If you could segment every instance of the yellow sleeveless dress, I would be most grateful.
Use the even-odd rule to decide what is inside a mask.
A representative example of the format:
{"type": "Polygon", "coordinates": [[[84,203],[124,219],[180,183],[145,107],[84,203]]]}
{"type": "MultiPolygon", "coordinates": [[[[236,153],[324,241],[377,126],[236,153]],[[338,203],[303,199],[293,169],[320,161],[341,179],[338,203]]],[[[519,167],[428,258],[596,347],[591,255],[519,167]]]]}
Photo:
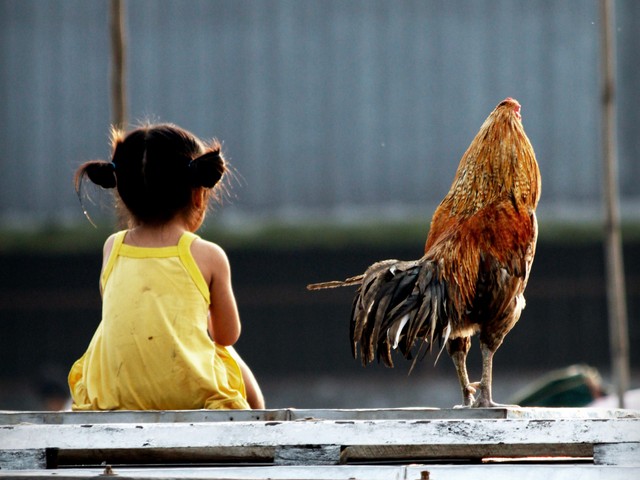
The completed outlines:
{"type": "Polygon", "coordinates": [[[176,247],[144,248],[123,244],[127,231],[117,233],[101,278],[103,293],[102,319],[84,355],[72,365],[68,378],[74,410],[114,410],[248,409],[245,388],[239,367],[226,348],[215,344],[208,336],[207,328],[210,299],[208,287],[190,251],[190,245],[197,236],[186,231],[176,247]]]}

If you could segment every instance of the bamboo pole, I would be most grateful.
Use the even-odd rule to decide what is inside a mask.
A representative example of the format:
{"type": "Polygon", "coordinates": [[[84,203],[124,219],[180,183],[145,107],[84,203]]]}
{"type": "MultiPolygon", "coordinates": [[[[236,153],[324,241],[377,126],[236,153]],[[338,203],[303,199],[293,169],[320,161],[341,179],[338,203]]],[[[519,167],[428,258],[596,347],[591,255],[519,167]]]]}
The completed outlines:
{"type": "Polygon", "coordinates": [[[126,77],[126,38],[124,20],[124,0],[110,0],[110,16],[109,20],[111,43],[111,64],[110,75],[111,97],[111,121],[113,126],[120,128],[125,128],[127,123],[126,77]]]}
{"type": "Polygon", "coordinates": [[[604,175],[605,231],[606,275],[610,345],[612,369],[619,407],[624,409],[624,396],[629,384],[629,347],[623,258],[620,225],[617,179],[616,124],[615,91],[615,5],[613,0],[601,0],[601,33],[602,105],[602,132],[604,175]]]}

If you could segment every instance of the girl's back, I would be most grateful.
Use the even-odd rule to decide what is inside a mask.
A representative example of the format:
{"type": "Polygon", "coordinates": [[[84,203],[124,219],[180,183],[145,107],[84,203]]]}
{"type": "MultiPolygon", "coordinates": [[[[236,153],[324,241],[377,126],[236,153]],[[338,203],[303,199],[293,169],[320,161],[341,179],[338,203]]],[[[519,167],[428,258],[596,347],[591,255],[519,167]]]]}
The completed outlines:
{"type": "Polygon", "coordinates": [[[169,124],[139,129],[114,139],[114,153],[112,162],[94,161],[83,164],[75,175],[78,192],[84,175],[105,188],[117,188],[119,209],[127,216],[130,229],[113,234],[105,243],[100,287],[103,297],[102,320],[85,354],[73,365],[69,377],[74,409],[176,409],[259,408],[263,403],[259,388],[248,368],[231,347],[240,334],[240,323],[231,286],[228,262],[224,253],[218,246],[202,240],[193,232],[199,228],[204,218],[208,199],[225,170],[218,142],[207,149],[189,133],[169,124]],[[248,378],[251,398],[247,400],[244,378],[248,378]]]}

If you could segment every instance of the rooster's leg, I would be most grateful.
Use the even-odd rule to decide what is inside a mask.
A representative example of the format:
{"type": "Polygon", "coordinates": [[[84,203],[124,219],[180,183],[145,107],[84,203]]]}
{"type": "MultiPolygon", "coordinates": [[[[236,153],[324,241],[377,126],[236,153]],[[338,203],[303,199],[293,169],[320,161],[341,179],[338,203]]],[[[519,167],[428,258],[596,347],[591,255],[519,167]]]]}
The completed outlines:
{"type": "Polygon", "coordinates": [[[473,405],[473,407],[518,407],[515,405],[504,405],[493,402],[492,397],[492,364],[495,351],[489,348],[485,343],[481,342],[480,346],[482,354],[482,375],[481,380],[478,386],[478,396],[473,405]]]}
{"type": "Polygon", "coordinates": [[[466,359],[471,344],[469,336],[450,340],[447,345],[448,352],[452,359],[455,366],[462,393],[463,403],[460,407],[471,407],[474,401],[473,393],[476,391],[470,384],[466,364],[466,359]]]}

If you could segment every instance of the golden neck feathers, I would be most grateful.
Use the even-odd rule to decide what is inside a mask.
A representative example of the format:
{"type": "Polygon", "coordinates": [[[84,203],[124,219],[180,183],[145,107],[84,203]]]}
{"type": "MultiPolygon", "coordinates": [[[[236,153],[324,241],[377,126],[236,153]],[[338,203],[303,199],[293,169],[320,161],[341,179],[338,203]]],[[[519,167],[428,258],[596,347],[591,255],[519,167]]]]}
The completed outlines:
{"type": "Polygon", "coordinates": [[[451,215],[470,216],[489,205],[506,200],[511,200],[518,211],[522,207],[532,210],[536,208],[540,194],[540,174],[533,148],[522,126],[519,102],[508,97],[496,107],[485,121],[461,159],[455,178],[450,190],[440,205],[448,210],[451,215]]]}

